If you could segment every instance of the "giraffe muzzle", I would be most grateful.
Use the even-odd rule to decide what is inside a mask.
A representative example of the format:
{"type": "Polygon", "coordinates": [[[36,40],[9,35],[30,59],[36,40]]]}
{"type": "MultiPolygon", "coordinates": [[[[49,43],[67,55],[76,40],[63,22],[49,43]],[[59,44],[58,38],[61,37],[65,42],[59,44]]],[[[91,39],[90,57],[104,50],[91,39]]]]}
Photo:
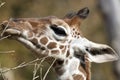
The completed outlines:
{"type": "Polygon", "coordinates": [[[4,34],[1,36],[14,35],[20,35],[21,33],[19,30],[13,27],[14,26],[12,22],[12,25],[11,22],[7,21],[5,21],[0,25],[1,27],[1,32],[4,34]]]}

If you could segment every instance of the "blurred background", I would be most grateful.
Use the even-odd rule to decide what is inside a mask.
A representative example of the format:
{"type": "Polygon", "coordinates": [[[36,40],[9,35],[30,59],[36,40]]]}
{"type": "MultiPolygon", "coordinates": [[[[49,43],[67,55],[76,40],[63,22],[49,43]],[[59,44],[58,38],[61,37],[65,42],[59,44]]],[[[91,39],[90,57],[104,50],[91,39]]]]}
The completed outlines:
{"type": "MultiPolygon", "coordinates": [[[[66,14],[69,12],[73,11],[77,11],[82,8],[87,7],[90,9],[90,14],[86,20],[85,19],[81,26],[81,30],[84,36],[90,40],[95,42],[102,43],[110,45],[116,49],[116,52],[119,53],[120,47],[119,48],[120,40],[120,0],[0,0],[0,2],[5,2],[5,4],[1,7],[0,8],[0,22],[7,20],[11,18],[15,18],[36,17],[43,17],[53,15],[62,18],[66,14]]],[[[11,40],[5,39],[1,41],[0,42],[0,52],[4,51],[15,50],[15,52],[11,53],[0,53],[0,67],[4,67],[9,68],[17,66],[23,62],[28,62],[33,60],[36,59],[36,56],[32,53],[20,43],[14,40],[11,40]]],[[[120,67],[120,63],[119,61],[117,62],[111,62],[107,63],[97,64],[92,63],[92,80],[120,80],[119,75],[120,77],[120,70],[119,65],[120,67]]],[[[10,80],[32,80],[34,66],[28,66],[23,68],[15,70],[14,70],[11,72],[10,72],[12,79],[10,80]]],[[[47,76],[46,80],[55,80],[56,78],[56,76],[53,69],[51,69],[47,76]]],[[[44,73],[48,68],[50,64],[44,63],[43,70],[44,73]]],[[[1,76],[0,79],[1,80],[3,80],[1,76]]]]}

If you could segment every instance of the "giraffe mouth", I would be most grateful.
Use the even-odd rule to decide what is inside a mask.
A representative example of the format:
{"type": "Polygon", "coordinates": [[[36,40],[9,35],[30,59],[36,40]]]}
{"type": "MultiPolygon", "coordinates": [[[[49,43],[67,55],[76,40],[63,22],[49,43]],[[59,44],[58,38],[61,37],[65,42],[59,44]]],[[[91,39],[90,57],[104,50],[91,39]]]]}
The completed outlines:
{"type": "Polygon", "coordinates": [[[14,36],[14,38],[21,35],[21,32],[19,30],[10,28],[8,28],[3,30],[2,31],[0,37],[4,37],[9,36],[8,38],[13,38],[14,36]]]}
{"type": "Polygon", "coordinates": [[[10,26],[8,21],[4,21],[1,25],[0,23],[1,28],[0,29],[1,33],[0,37],[2,37],[10,35],[15,36],[19,36],[21,33],[21,31],[17,29],[15,29],[15,28],[10,26]]]}
{"type": "Polygon", "coordinates": [[[5,34],[18,35],[22,34],[21,33],[20,31],[16,29],[9,28],[5,30],[5,34]]]}

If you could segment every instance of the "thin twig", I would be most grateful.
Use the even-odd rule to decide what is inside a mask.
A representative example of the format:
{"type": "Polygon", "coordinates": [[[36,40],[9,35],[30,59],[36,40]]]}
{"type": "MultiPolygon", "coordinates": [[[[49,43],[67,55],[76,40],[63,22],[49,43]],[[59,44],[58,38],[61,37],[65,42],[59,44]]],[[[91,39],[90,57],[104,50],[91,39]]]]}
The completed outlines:
{"type": "Polygon", "coordinates": [[[3,80],[6,80],[5,76],[3,74],[1,69],[0,71],[0,75],[2,76],[3,80]]]}
{"type": "Polygon", "coordinates": [[[3,80],[7,80],[2,71],[4,70],[1,68],[1,63],[0,65],[0,75],[2,76],[3,80]]]}
{"type": "Polygon", "coordinates": [[[0,36],[2,37],[4,33],[8,27],[9,23],[9,20],[8,22],[3,31],[2,31],[0,36]]]}
{"type": "Polygon", "coordinates": [[[40,68],[40,80],[42,80],[42,68],[40,68]]]}
{"type": "Polygon", "coordinates": [[[2,40],[7,38],[11,36],[12,35],[6,35],[8,36],[0,37],[0,40],[2,40]]]}
{"type": "Polygon", "coordinates": [[[4,75],[0,69],[0,75],[2,76],[3,80],[8,80],[4,75]]]}
{"type": "Polygon", "coordinates": [[[15,51],[16,50],[12,50],[10,51],[0,51],[0,53],[6,53],[4,54],[9,53],[14,53],[15,51]]]}
{"type": "MultiPolygon", "coordinates": [[[[10,22],[12,19],[11,17],[8,21],[8,22],[4,29],[1,33],[0,37],[2,37],[8,27],[10,22]]],[[[4,23],[3,21],[2,25],[4,23]]]]}
{"type": "Polygon", "coordinates": [[[40,69],[41,64],[44,62],[47,57],[46,57],[42,59],[39,64],[37,63],[35,63],[33,74],[33,79],[31,80],[34,80],[38,78],[40,76],[36,76],[38,69],[40,69]]]}
{"type": "Polygon", "coordinates": [[[33,72],[33,76],[32,80],[34,80],[38,78],[40,77],[35,75],[38,73],[37,72],[39,68],[39,66],[37,62],[36,61],[33,72]]]}
{"type": "Polygon", "coordinates": [[[38,58],[34,60],[27,63],[24,62],[19,65],[15,67],[4,70],[1,72],[3,73],[13,70],[14,70],[25,67],[29,65],[38,61],[42,60],[43,58],[38,59],[40,58],[38,58]]]}
{"type": "Polygon", "coordinates": [[[1,2],[0,0],[0,7],[2,7],[5,3],[6,2],[1,2]]]}
{"type": "MultiPolygon", "coordinates": [[[[40,73],[41,75],[40,76],[41,80],[42,80],[42,68],[40,68],[40,73]]],[[[46,58],[43,58],[40,63],[39,65],[40,65],[44,62],[46,58]]]]}
{"type": "Polygon", "coordinates": [[[56,57],[46,72],[42,80],[45,80],[48,73],[52,67],[56,60],[56,57]]]}

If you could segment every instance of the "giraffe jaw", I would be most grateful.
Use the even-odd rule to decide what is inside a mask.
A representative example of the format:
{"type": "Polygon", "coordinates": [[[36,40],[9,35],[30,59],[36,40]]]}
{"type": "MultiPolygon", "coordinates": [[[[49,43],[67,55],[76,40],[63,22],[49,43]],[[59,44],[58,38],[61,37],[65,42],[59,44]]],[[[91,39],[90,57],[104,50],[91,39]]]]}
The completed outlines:
{"type": "Polygon", "coordinates": [[[34,52],[36,49],[36,47],[28,40],[22,37],[18,37],[17,40],[24,44],[25,44],[25,46],[33,50],[34,52]]]}

